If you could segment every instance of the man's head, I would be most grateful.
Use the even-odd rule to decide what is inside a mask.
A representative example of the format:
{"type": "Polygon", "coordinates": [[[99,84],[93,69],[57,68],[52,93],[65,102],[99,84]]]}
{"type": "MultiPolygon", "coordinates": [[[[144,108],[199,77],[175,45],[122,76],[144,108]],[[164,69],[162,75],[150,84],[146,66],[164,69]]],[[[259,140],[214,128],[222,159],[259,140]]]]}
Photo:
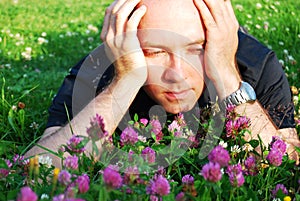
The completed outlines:
{"type": "Polygon", "coordinates": [[[140,22],[138,35],[148,66],[148,78],[144,88],[148,95],[158,103],[164,107],[167,112],[173,113],[177,113],[190,110],[194,106],[201,94],[204,86],[203,59],[204,50],[203,46],[205,39],[204,29],[197,9],[192,0],[181,0],[177,1],[171,0],[163,0],[159,1],[145,0],[140,3],[147,6],[147,12],[140,22]]]}

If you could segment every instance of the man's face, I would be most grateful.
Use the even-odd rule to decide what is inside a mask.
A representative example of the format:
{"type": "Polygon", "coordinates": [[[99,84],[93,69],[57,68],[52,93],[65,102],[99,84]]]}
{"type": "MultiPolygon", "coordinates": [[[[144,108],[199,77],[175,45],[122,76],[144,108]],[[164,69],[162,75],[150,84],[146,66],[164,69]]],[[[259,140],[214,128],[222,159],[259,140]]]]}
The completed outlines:
{"type": "Polygon", "coordinates": [[[140,23],[138,36],[148,65],[148,77],[144,89],[149,96],[159,104],[163,106],[166,111],[174,114],[190,110],[195,104],[203,91],[204,83],[203,60],[203,55],[204,51],[203,46],[205,37],[202,24],[197,10],[192,0],[181,0],[177,1],[171,0],[163,0],[159,1],[147,0],[141,2],[147,6],[147,12],[140,23]]]}

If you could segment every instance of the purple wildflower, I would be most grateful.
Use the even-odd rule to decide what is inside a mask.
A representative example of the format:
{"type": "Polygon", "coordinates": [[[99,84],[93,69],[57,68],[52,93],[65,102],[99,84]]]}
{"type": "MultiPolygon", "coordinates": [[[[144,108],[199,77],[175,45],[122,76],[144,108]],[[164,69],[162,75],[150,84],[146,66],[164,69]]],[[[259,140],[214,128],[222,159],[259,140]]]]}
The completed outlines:
{"type": "Polygon", "coordinates": [[[282,162],[283,155],[282,155],[281,151],[277,150],[279,149],[272,148],[271,149],[268,154],[266,158],[269,162],[272,165],[276,166],[280,166],[282,162]]]}
{"type": "Polygon", "coordinates": [[[19,165],[25,165],[29,163],[29,160],[24,160],[24,156],[22,156],[18,154],[16,154],[13,158],[13,163],[19,165]]]}
{"type": "Polygon", "coordinates": [[[176,201],[185,201],[186,199],[185,200],[185,196],[184,192],[181,192],[177,194],[175,198],[176,201]]]}
{"type": "Polygon", "coordinates": [[[89,136],[93,141],[97,141],[107,136],[108,136],[108,132],[105,129],[104,119],[100,115],[96,114],[96,118],[95,116],[90,122],[90,126],[91,127],[87,128],[87,132],[89,136]]]}
{"type": "Polygon", "coordinates": [[[130,167],[126,168],[124,178],[124,183],[128,184],[131,183],[132,183],[139,178],[139,171],[137,167],[138,166],[133,166],[135,167],[130,167]]]}
{"type": "Polygon", "coordinates": [[[210,162],[212,162],[220,164],[221,167],[223,167],[227,166],[230,160],[230,156],[227,150],[225,149],[220,145],[217,146],[209,153],[208,158],[210,162]]]}
{"type": "Polygon", "coordinates": [[[173,122],[168,126],[168,131],[172,133],[179,132],[181,129],[181,127],[176,120],[171,121],[173,122]]]}
{"type": "Polygon", "coordinates": [[[234,119],[236,116],[236,114],[234,110],[235,110],[236,106],[232,104],[229,104],[226,108],[226,118],[229,119],[234,119]]]}
{"type": "Polygon", "coordinates": [[[110,166],[108,166],[108,167],[104,169],[103,174],[103,178],[104,182],[107,186],[111,188],[116,189],[122,186],[122,178],[118,171],[117,171],[113,168],[110,166]]]}
{"type": "Polygon", "coordinates": [[[204,165],[202,169],[201,174],[204,178],[206,180],[212,182],[216,182],[220,180],[221,180],[222,176],[221,168],[219,164],[218,163],[210,162],[209,163],[204,165]]]}
{"type": "MultiPolygon", "coordinates": [[[[4,168],[0,168],[0,179],[3,178],[7,177],[10,171],[10,170],[4,168]]],[[[12,163],[9,161],[11,160],[5,159],[6,164],[8,168],[11,168],[12,167],[12,163]]]]}
{"type": "Polygon", "coordinates": [[[152,119],[150,122],[151,128],[151,132],[153,132],[156,136],[156,141],[158,141],[162,140],[162,138],[163,136],[161,122],[160,124],[159,120],[155,119],[152,119]]]}
{"type": "Polygon", "coordinates": [[[78,158],[75,154],[74,156],[68,156],[64,161],[64,166],[67,168],[76,170],[77,168],[78,170],[78,158]]]}
{"type": "Polygon", "coordinates": [[[249,156],[244,162],[245,169],[244,173],[247,175],[249,175],[253,176],[257,174],[258,173],[258,169],[256,165],[256,162],[255,157],[251,156],[249,156]]]}
{"type": "Polygon", "coordinates": [[[281,152],[282,155],[284,155],[286,151],[287,146],[286,145],[286,144],[283,140],[276,136],[273,136],[272,141],[270,145],[271,145],[271,149],[276,149],[281,152]]]}
{"type": "Polygon", "coordinates": [[[133,155],[136,153],[134,151],[130,150],[128,153],[128,161],[131,162],[133,161],[133,155]]]}
{"type": "Polygon", "coordinates": [[[121,134],[120,139],[122,147],[124,145],[134,145],[137,141],[138,143],[138,134],[132,127],[128,127],[124,129],[121,134]]]}
{"type": "Polygon", "coordinates": [[[160,201],[160,200],[157,196],[153,195],[150,195],[150,201],[160,201]]]}
{"type": "Polygon", "coordinates": [[[229,178],[231,185],[235,187],[239,187],[243,185],[245,181],[243,174],[242,167],[240,163],[239,164],[231,165],[227,167],[227,171],[226,172],[229,176],[229,178]]]}
{"type": "Polygon", "coordinates": [[[182,177],[182,182],[183,184],[192,185],[194,184],[194,177],[188,174],[182,177]]]}
{"type": "Polygon", "coordinates": [[[76,184],[77,182],[78,186],[79,193],[85,193],[89,190],[89,186],[90,180],[88,175],[87,174],[83,174],[76,179],[76,184]]]}
{"type": "Polygon", "coordinates": [[[146,189],[148,195],[149,194],[163,196],[169,194],[170,192],[170,185],[167,179],[161,175],[157,175],[159,176],[155,176],[155,178],[151,180],[150,180],[149,184],[146,189]]]}
{"type": "Polygon", "coordinates": [[[143,158],[144,158],[144,160],[148,162],[150,164],[155,162],[156,154],[155,156],[155,151],[149,147],[145,147],[147,148],[143,149],[141,153],[143,158]]]}
{"type": "Polygon", "coordinates": [[[180,127],[183,127],[187,125],[185,121],[183,113],[179,113],[175,118],[175,119],[180,127]]]}
{"type": "Polygon", "coordinates": [[[147,126],[148,122],[148,119],[142,118],[141,120],[140,118],[140,122],[143,126],[147,126]]]}
{"type": "Polygon", "coordinates": [[[233,133],[233,120],[228,120],[226,123],[225,127],[226,129],[226,136],[229,137],[234,136],[233,133]]]}
{"type": "Polygon", "coordinates": [[[60,194],[58,195],[52,198],[54,199],[51,201],[64,201],[65,199],[65,195],[64,194],[60,194]]]}
{"type": "Polygon", "coordinates": [[[58,178],[59,183],[60,183],[66,186],[71,182],[71,177],[72,177],[70,173],[66,170],[63,170],[59,173],[58,178]]]}
{"type": "Polygon", "coordinates": [[[271,191],[273,197],[276,198],[277,196],[278,191],[281,190],[283,194],[284,193],[286,195],[288,195],[288,191],[284,185],[282,184],[277,184],[275,188],[271,191]]]}
{"type": "Polygon", "coordinates": [[[69,140],[67,143],[67,145],[68,149],[69,149],[73,152],[78,153],[82,153],[86,150],[84,146],[80,143],[83,141],[83,137],[79,136],[73,135],[69,140]]]}
{"type": "Polygon", "coordinates": [[[24,187],[22,187],[19,194],[17,198],[17,201],[34,201],[38,200],[38,197],[35,192],[32,191],[30,187],[26,186],[24,187]]]}

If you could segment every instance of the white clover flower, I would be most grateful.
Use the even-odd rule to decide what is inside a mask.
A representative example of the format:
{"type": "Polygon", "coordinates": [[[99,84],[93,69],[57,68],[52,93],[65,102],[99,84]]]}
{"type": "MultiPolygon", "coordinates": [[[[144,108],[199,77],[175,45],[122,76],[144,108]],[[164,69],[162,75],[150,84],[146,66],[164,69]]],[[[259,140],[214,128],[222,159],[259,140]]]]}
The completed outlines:
{"type": "Polygon", "coordinates": [[[284,45],[284,42],[283,41],[279,41],[278,44],[282,46],[284,45]]]}
{"type": "Polygon", "coordinates": [[[42,194],[41,197],[42,201],[43,199],[47,199],[48,200],[49,199],[49,195],[45,194],[42,194]]]}
{"type": "Polygon", "coordinates": [[[52,163],[52,158],[48,156],[39,156],[39,163],[44,165],[48,167],[51,167],[52,163]]]}
{"type": "Polygon", "coordinates": [[[238,4],[234,7],[239,11],[243,11],[243,9],[244,9],[242,5],[238,4]]]}
{"type": "Polygon", "coordinates": [[[18,110],[17,109],[17,106],[13,105],[11,109],[14,111],[18,110]]]}
{"type": "Polygon", "coordinates": [[[276,5],[280,5],[280,3],[281,2],[277,1],[273,3],[276,5]]]}
{"type": "Polygon", "coordinates": [[[294,95],[296,96],[293,96],[293,101],[295,105],[297,105],[299,101],[299,100],[298,96],[294,95]]]}
{"type": "Polygon", "coordinates": [[[46,43],[48,43],[48,40],[42,37],[39,37],[38,40],[38,44],[41,44],[39,45],[46,43]]]}
{"type": "Polygon", "coordinates": [[[42,37],[46,37],[47,35],[47,33],[46,32],[42,32],[41,35],[42,37]]]}
{"type": "Polygon", "coordinates": [[[258,29],[261,29],[261,26],[258,24],[257,24],[254,26],[258,29]]]}
{"type": "Polygon", "coordinates": [[[294,61],[295,60],[293,56],[292,55],[288,55],[288,60],[290,61],[294,61]]]}
{"type": "Polygon", "coordinates": [[[89,31],[90,30],[96,32],[98,32],[98,28],[97,27],[90,24],[88,26],[89,31]]]}
{"type": "Polygon", "coordinates": [[[287,49],[284,49],[283,52],[284,54],[288,55],[289,53],[287,49]]]}
{"type": "Polygon", "coordinates": [[[0,44],[2,42],[2,38],[0,36],[0,44]]]}
{"type": "Polygon", "coordinates": [[[252,17],[253,16],[249,14],[245,15],[247,16],[247,18],[251,19],[252,17]]]}
{"type": "Polygon", "coordinates": [[[231,149],[230,149],[232,153],[237,153],[237,154],[241,152],[241,148],[237,145],[233,145],[235,146],[231,147],[231,149]]]}
{"type": "Polygon", "coordinates": [[[93,37],[89,37],[88,40],[89,42],[93,42],[94,40],[94,38],[93,37]]]}
{"type": "Polygon", "coordinates": [[[138,140],[145,143],[147,140],[147,138],[143,136],[140,136],[139,134],[138,139],[138,140]]]}
{"type": "Polygon", "coordinates": [[[250,143],[245,143],[242,148],[243,151],[250,152],[254,150],[254,149],[250,143]]]}
{"type": "Polygon", "coordinates": [[[31,54],[27,52],[22,52],[21,55],[25,60],[31,60],[31,54]]]}
{"type": "Polygon", "coordinates": [[[40,125],[35,122],[33,122],[30,124],[30,128],[35,129],[33,130],[37,130],[39,126],[40,125]]]}
{"type": "Polygon", "coordinates": [[[263,7],[261,3],[256,3],[256,7],[257,9],[261,9],[263,7]]]}
{"type": "Polygon", "coordinates": [[[283,67],[285,62],[282,60],[282,59],[279,59],[279,62],[283,67]]]}
{"type": "Polygon", "coordinates": [[[228,146],[227,142],[224,142],[222,139],[219,143],[219,145],[220,145],[224,148],[226,149],[228,146]]]}

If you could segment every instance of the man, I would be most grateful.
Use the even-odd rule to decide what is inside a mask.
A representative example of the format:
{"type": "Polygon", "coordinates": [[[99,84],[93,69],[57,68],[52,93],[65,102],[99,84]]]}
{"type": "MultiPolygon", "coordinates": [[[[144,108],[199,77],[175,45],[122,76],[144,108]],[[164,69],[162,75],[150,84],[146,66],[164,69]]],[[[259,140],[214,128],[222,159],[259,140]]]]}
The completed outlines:
{"type": "MultiPolygon", "coordinates": [[[[264,47],[251,37],[239,31],[238,23],[229,0],[181,0],[177,1],[169,0],[116,0],[106,10],[101,37],[105,44],[97,49],[89,56],[72,69],[50,108],[50,114],[47,127],[43,137],[38,143],[42,146],[52,150],[57,150],[58,146],[66,142],[72,136],[70,126],[75,134],[86,135],[86,129],[89,125],[91,118],[99,113],[104,119],[105,127],[109,134],[113,133],[128,110],[146,115],[154,104],[161,105],[166,112],[174,114],[191,110],[197,104],[209,103],[215,91],[221,105],[232,103],[237,105],[236,111],[251,118],[252,135],[245,136],[246,140],[260,136],[265,145],[269,144],[273,135],[277,135],[283,138],[289,145],[288,153],[294,159],[298,161],[298,156],[294,150],[294,146],[299,146],[298,136],[293,126],[293,108],[287,80],[273,52],[264,47]],[[92,85],[101,79],[96,91],[88,92],[92,85]],[[67,108],[72,118],[71,122],[67,124],[68,118],[64,108],[67,108]],[[105,69],[109,60],[113,65],[105,69]],[[101,69],[93,73],[93,67],[101,69]],[[278,108],[284,108],[285,112],[281,112],[278,108]],[[93,83],[90,87],[88,83],[93,83]]],[[[27,153],[28,156],[43,152],[41,148],[35,147],[27,153]]]]}

